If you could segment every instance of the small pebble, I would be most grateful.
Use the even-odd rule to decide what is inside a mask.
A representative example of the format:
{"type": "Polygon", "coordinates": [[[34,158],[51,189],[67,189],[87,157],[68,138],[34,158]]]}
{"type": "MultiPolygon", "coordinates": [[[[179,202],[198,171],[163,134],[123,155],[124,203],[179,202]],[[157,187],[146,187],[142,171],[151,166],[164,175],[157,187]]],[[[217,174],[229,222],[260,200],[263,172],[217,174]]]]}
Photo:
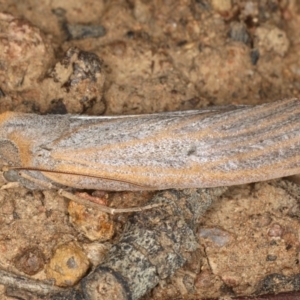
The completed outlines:
{"type": "Polygon", "coordinates": [[[98,38],[106,35],[106,30],[103,26],[99,25],[91,25],[71,24],[66,24],[64,27],[67,33],[69,41],[70,40],[74,40],[90,38],[98,38]]]}
{"type": "Polygon", "coordinates": [[[49,79],[57,84],[58,91],[49,109],[50,112],[54,111],[59,111],[71,113],[78,113],[95,114],[100,115],[105,110],[105,105],[102,98],[105,79],[103,64],[103,61],[95,54],[91,52],[83,51],[75,47],[70,47],[65,55],[55,66],[49,73],[50,79],[49,79]]]}
{"type": "Polygon", "coordinates": [[[251,63],[254,65],[256,65],[258,61],[260,56],[259,51],[260,50],[254,49],[250,52],[251,63]]]}
{"type": "Polygon", "coordinates": [[[115,230],[114,222],[110,218],[108,214],[95,209],[85,207],[85,206],[76,203],[72,201],[69,202],[68,210],[70,217],[70,221],[77,230],[82,233],[91,241],[106,241],[112,238],[115,230]]]}
{"type": "Polygon", "coordinates": [[[280,224],[276,223],[275,223],[269,228],[268,232],[268,236],[270,237],[277,238],[281,238],[283,234],[284,230],[282,226],[280,224]]]}
{"type": "Polygon", "coordinates": [[[222,12],[226,12],[231,10],[232,6],[231,0],[212,0],[212,5],[215,10],[222,12]]]}
{"type": "Polygon", "coordinates": [[[277,256],[275,255],[267,255],[266,260],[267,261],[276,261],[277,260],[277,256]]]}
{"type": "Polygon", "coordinates": [[[281,56],[285,56],[289,48],[290,44],[290,42],[287,36],[286,32],[274,26],[268,25],[264,25],[266,26],[261,26],[257,28],[255,32],[254,43],[254,47],[258,49],[259,49],[260,53],[268,52],[272,51],[277,54],[281,56]]]}
{"type": "Polygon", "coordinates": [[[210,272],[206,270],[196,275],[195,282],[195,286],[197,289],[201,289],[211,287],[214,285],[215,280],[215,276],[210,272]]]}
{"type": "Polygon", "coordinates": [[[19,254],[15,257],[14,262],[16,268],[20,271],[28,275],[34,275],[36,274],[44,268],[45,260],[43,252],[37,247],[32,247],[24,250],[19,254]]]}
{"type": "Polygon", "coordinates": [[[77,245],[73,243],[69,243],[61,246],[56,249],[55,253],[46,267],[46,274],[48,279],[54,279],[56,284],[56,285],[65,287],[72,286],[78,282],[86,273],[88,269],[90,264],[88,259],[84,252],[77,245]]]}
{"type": "Polygon", "coordinates": [[[104,243],[95,242],[91,243],[87,243],[82,245],[83,248],[88,258],[93,265],[96,266],[104,262],[106,257],[107,253],[111,247],[111,244],[108,243],[104,243]]]}
{"type": "Polygon", "coordinates": [[[227,232],[218,228],[201,228],[199,232],[200,239],[201,238],[206,239],[215,244],[216,246],[221,247],[225,246],[226,244],[230,242],[230,234],[227,232]]]}
{"type": "Polygon", "coordinates": [[[240,22],[232,22],[230,25],[229,36],[232,40],[244,43],[245,44],[249,44],[251,39],[245,24],[240,22]]]}

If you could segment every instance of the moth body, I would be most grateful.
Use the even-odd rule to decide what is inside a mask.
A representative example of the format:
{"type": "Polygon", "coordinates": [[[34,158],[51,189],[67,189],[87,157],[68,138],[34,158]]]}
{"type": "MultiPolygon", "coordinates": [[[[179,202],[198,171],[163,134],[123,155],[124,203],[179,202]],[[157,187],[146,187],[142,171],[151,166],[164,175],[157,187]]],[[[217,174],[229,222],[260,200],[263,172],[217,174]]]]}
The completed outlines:
{"type": "Polygon", "coordinates": [[[91,117],[67,115],[39,115],[8,112],[0,115],[0,163],[7,168],[3,176],[9,181],[17,181],[26,187],[32,189],[44,189],[49,182],[56,188],[67,187],[83,189],[120,190],[157,190],[173,188],[196,188],[234,185],[271,179],[300,173],[299,151],[300,147],[300,101],[296,99],[287,99],[258,106],[239,106],[217,107],[201,110],[115,117],[91,117]],[[24,177],[20,173],[29,175],[24,177]]]}

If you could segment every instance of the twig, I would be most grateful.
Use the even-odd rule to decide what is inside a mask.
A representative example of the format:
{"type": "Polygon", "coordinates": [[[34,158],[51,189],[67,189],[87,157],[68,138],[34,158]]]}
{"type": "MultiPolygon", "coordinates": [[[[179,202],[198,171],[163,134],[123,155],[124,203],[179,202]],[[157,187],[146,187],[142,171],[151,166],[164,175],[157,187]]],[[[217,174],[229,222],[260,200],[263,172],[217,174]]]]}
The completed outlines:
{"type": "Polygon", "coordinates": [[[0,270],[0,284],[1,284],[19,289],[27,290],[31,292],[35,292],[37,294],[44,295],[52,293],[55,293],[63,291],[63,289],[55,286],[49,283],[44,282],[33,279],[23,276],[17,275],[11,272],[0,270]]]}
{"type": "Polygon", "coordinates": [[[191,252],[196,250],[198,246],[194,231],[196,225],[201,217],[214,201],[224,192],[227,188],[216,188],[212,189],[192,189],[179,191],[175,190],[166,191],[159,193],[151,200],[149,208],[160,207],[159,209],[143,210],[131,217],[119,242],[110,249],[105,263],[100,265],[74,288],[64,289],[54,287],[46,283],[11,274],[2,273],[7,276],[0,276],[0,283],[43,295],[42,299],[53,300],[92,300],[101,299],[136,300],[157,285],[159,281],[170,276],[188,260],[191,252]]]}

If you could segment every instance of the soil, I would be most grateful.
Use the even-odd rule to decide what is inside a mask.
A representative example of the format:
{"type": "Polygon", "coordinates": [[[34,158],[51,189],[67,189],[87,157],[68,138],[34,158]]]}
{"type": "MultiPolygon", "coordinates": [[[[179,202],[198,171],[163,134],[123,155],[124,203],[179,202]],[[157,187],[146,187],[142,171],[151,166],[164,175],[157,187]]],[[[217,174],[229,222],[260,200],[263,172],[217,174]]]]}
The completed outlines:
{"type": "MultiPolygon", "coordinates": [[[[163,0],[159,1],[137,0],[94,1],[90,0],[66,1],[26,1],[0,0],[0,113],[7,111],[30,112],[41,114],[63,113],[98,115],[118,115],[196,109],[214,105],[243,104],[252,105],[300,96],[300,30],[300,3],[296,0],[163,0]]],[[[295,291],[300,290],[299,280],[300,216],[298,185],[285,180],[279,180],[232,187],[211,207],[194,230],[199,246],[185,265],[144,295],[142,299],[185,299],[230,298],[295,291]]],[[[81,282],[82,278],[105,260],[105,254],[120,238],[130,216],[126,214],[110,217],[69,203],[54,191],[30,191],[23,188],[0,190],[0,269],[41,280],[51,280],[61,287],[69,287],[81,282]],[[67,269],[56,270],[65,263],[67,269]]],[[[124,207],[144,205],[154,193],[127,193],[103,193],[99,196],[111,206],[124,207]]],[[[15,299],[6,295],[6,286],[0,286],[0,299],[15,299]]]]}

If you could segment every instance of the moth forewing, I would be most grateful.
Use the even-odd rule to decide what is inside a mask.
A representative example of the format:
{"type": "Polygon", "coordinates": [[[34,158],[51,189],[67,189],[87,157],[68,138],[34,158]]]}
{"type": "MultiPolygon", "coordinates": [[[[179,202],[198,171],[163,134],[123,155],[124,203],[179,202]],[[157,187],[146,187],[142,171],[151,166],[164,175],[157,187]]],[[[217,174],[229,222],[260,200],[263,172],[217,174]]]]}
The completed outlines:
{"type": "Polygon", "coordinates": [[[209,187],[240,184],[296,174],[300,171],[299,155],[300,137],[300,102],[297,98],[284,100],[257,106],[239,106],[217,107],[202,110],[115,117],[92,117],[67,115],[59,116],[41,116],[30,114],[21,114],[9,113],[0,115],[0,155],[10,167],[16,167],[29,177],[25,179],[19,179],[20,183],[30,188],[42,188],[38,182],[43,181],[58,187],[65,186],[83,189],[128,190],[209,187]],[[30,176],[35,179],[35,183],[28,184],[30,176]]]}
{"type": "Polygon", "coordinates": [[[197,111],[174,112],[145,115],[106,118],[92,117],[72,116],[71,129],[46,147],[51,150],[49,156],[47,152],[38,159],[43,159],[47,156],[51,159],[38,165],[51,165],[55,173],[43,173],[46,177],[68,186],[114,190],[166,189],[176,185],[180,188],[185,162],[183,158],[184,153],[190,152],[193,143],[184,138],[185,132],[184,128],[200,121],[221,111],[228,111],[237,107],[223,107],[218,109],[214,108],[197,111]]]}

